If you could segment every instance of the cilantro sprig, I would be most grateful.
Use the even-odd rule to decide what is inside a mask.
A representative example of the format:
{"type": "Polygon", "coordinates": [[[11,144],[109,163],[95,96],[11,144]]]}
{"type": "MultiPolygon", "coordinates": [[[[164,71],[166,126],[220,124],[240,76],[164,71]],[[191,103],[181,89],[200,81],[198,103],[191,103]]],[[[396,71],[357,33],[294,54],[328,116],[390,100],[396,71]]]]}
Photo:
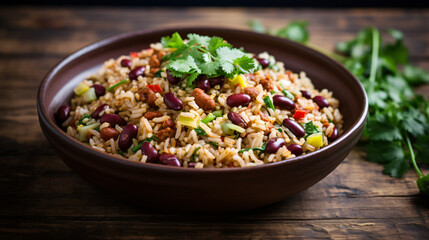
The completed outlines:
{"type": "MultiPolygon", "coordinates": [[[[429,164],[429,101],[414,92],[413,87],[420,84],[429,83],[429,73],[421,68],[410,65],[408,58],[409,54],[408,48],[404,45],[402,32],[393,29],[388,32],[394,41],[384,43],[379,31],[373,27],[361,30],[354,39],[346,42],[341,42],[336,45],[336,53],[330,52],[308,42],[308,33],[305,22],[293,22],[281,29],[276,31],[266,29],[259,21],[253,21],[250,25],[255,31],[268,33],[299,42],[320,51],[342,63],[358,78],[366,90],[369,101],[369,115],[360,143],[366,146],[367,160],[385,165],[383,173],[395,177],[401,177],[410,169],[410,163],[418,175],[417,185],[421,193],[429,196],[429,175],[424,175],[418,167],[417,162],[429,164]]],[[[308,130],[313,129],[309,124],[308,130]]]]}
{"type": "Polygon", "coordinates": [[[197,34],[187,34],[188,41],[184,41],[180,35],[176,32],[170,36],[164,37],[160,40],[164,47],[176,49],[170,54],[164,56],[163,60],[168,62],[166,66],[172,75],[186,80],[186,85],[189,89],[194,85],[194,81],[198,76],[203,74],[209,77],[225,76],[232,79],[235,75],[250,73],[256,71],[259,65],[255,59],[249,54],[239,49],[233,47],[223,39],[219,37],[202,36],[197,34]]]}

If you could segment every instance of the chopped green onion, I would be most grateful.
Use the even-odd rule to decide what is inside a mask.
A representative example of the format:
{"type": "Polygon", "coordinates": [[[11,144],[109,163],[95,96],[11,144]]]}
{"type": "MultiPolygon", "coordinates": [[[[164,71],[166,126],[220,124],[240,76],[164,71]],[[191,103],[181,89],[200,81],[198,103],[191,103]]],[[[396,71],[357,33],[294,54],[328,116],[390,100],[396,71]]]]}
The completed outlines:
{"type": "Polygon", "coordinates": [[[212,114],[217,117],[222,117],[223,115],[223,110],[216,110],[218,111],[213,111],[212,114]]]}
{"type": "Polygon", "coordinates": [[[225,134],[230,135],[234,134],[234,131],[238,131],[236,132],[241,133],[245,132],[245,129],[237,125],[230,123],[223,123],[221,127],[222,127],[222,130],[225,134]]]}
{"type": "Polygon", "coordinates": [[[200,121],[203,122],[205,124],[209,123],[210,122],[216,118],[214,114],[210,113],[205,117],[205,118],[200,121]]]}
{"type": "Polygon", "coordinates": [[[217,149],[219,146],[216,142],[210,141],[209,144],[213,146],[213,147],[217,149]]]}
{"type": "Polygon", "coordinates": [[[108,88],[107,87],[107,91],[110,91],[123,84],[129,81],[130,80],[126,79],[121,81],[120,82],[113,85],[108,88]]]}
{"type": "Polygon", "coordinates": [[[271,94],[273,94],[277,91],[271,90],[273,91],[270,91],[271,94]]]}
{"type": "Polygon", "coordinates": [[[201,148],[202,147],[196,147],[192,155],[191,156],[190,160],[191,162],[195,162],[195,160],[197,153],[201,148]]]}
{"type": "MultiPolygon", "coordinates": [[[[79,126],[84,124],[84,120],[86,119],[90,119],[91,117],[85,113],[82,117],[77,123],[76,126],[79,126]]],[[[86,120],[85,123],[87,122],[86,120]]]]}
{"type": "Polygon", "coordinates": [[[156,141],[159,139],[155,136],[154,136],[150,138],[147,138],[139,142],[139,144],[131,149],[133,153],[136,153],[141,147],[142,143],[147,142],[151,142],[152,140],[156,141]]]}
{"type": "Polygon", "coordinates": [[[283,132],[282,128],[280,128],[276,129],[280,132],[283,132]]]}
{"type": "Polygon", "coordinates": [[[266,107],[272,109],[274,112],[275,110],[275,109],[272,101],[270,97],[271,96],[265,96],[263,99],[264,102],[266,107]]]}
{"type": "Polygon", "coordinates": [[[181,115],[179,115],[178,120],[181,124],[181,125],[193,128],[194,129],[198,127],[199,119],[198,117],[196,118],[189,117],[181,115]]]}
{"type": "Polygon", "coordinates": [[[252,150],[256,151],[254,150],[258,150],[262,152],[265,151],[267,143],[265,142],[260,148],[256,147],[257,148],[249,148],[240,150],[238,153],[242,153],[246,151],[252,150]]]}
{"type": "Polygon", "coordinates": [[[89,90],[89,86],[88,86],[85,84],[81,82],[82,83],[78,83],[80,84],[74,88],[74,93],[78,96],[82,95],[84,93],[89,90]]]}
{"type": "Polygon", "coordinates": [[[86,142],[88,140],[87,137],[88,132],[90,129],[94,129],[101,125],[97,121],[96,123],[86,126],[81,126],[77,128],[79,135],[79,141],[84,142],[86,142]]]}
{"type": "Polygon", "coordinates": [[[287,97],[291,99],[292,100],[296,99],[295,98],[293,94],[287,90],[282,90],[281,92],[287,97]]]}
{"type": "Polygon", "coordinates": [[[194,130],[197,134],[197,136],[205,136],[208,134],[200,127],[196,128],[194,130]]]}
{"type": "Polygon", "coordinates": [[[97,98],[95,91],[95,89],[93,88],[91,88],[85,92],[82,96],[84,101],[87,103],[89,103],[96,100],[97,98]]]}

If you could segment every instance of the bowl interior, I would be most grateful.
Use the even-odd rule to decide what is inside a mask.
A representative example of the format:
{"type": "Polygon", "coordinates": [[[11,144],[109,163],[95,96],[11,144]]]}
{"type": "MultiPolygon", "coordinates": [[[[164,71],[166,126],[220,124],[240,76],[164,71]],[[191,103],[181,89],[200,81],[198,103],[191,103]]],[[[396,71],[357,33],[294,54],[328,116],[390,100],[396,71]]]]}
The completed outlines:
{"type": "Polygon", "coordinates": [[[297,72],[304,71],[318,89],[326,88],[334,92],[334,97],[340,100],[340,109],[344,117],[343,134],[351,130],[353,126],[365,117],[366,97],[362,87],[356,79],[346,70],[334,61],[319,53],[301,45],[287,40],[252,32],[229,29],[213,28],[185,28],[183,29],[167,29],[152,31],[141,31],[124,34],[97,42],[79,50],[65,59],[51,71],[42,83],[39,94],[39,103],[42,113],[53,127],[61,131],[55,124],[54,115],[58,107],[69,102],[72,96],[74,87],[86,77],[96,72],[105,60],[129,54],[129,52],[138,51],[145,48],[149,48],[151,43],[159,42],[161,37],[169,35],[177,31],[183,36],[189,33],[197,33],[202,35],[219,36],[225,39],[236,47],[243,47],[247,52],[258,53],[266,51],[272,55],[279,61],[285,62],[285,68],[297,72]]]}

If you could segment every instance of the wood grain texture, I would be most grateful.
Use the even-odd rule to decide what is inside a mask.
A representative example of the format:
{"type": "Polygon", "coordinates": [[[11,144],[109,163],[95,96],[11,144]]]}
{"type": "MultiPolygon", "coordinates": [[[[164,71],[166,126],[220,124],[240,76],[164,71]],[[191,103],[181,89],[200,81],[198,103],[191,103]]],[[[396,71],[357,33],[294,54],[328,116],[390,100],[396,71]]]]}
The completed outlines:
{"type": "MultiPolygon", "coordinates": [[[[335,171],[319,183],[305,191],[279,203],[251,211],[224,215],[194,215],[161,213],[139,206],[131,206],[113,199],[82,180],[65,165],[45,140],[38,123],[36,105],[37,88],[44,75],[60,60],[72,52],[90,43],[115,34],[141,29],[181,26],[220,26],[245,29],[247,21],[257,18],[270,27],[280,27],[293,20],[305,20],[309,22],[311,41],[327,49],[332,49],[337,41],[351,39],[360,28],[374,25],[384,30],[394,27],[404,32],[413,62],[427,69],[429,65],[429,10],[373,10],[369,9],[329,10],[233,8],[186,8],[182,9],[140,8],[119,9],[107,8],[49,8],[16,7],[0,9],[0,150],[0,239],[190,239],[199,238],[222,239],[278,239],[288,237],[295,239],[319,238],[324,239],[425,239],[429,234],[429,200],[418,194],[415,184],[416,175],[411,172],[401,179],[395,179],[381,174],[382,166],[364,161],[364,151],[358,146],[335,171]]],[[[418,91],[429,96],[429,88],[425,86],[418,91]]]]}

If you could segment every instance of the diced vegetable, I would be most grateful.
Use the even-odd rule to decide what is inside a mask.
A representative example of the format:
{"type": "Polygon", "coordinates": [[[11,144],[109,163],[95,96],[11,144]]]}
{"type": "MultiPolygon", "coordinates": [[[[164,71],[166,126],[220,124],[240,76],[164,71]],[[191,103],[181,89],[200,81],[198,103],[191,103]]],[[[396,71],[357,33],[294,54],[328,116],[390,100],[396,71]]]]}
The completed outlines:
{"type": "Polygon", "coordinates": [[[79,85],[74,88],[74,93],[78,96],[82,95],[84,93],[89,90],[90,87],[85,84],[81,82],[79,85]]]}
{"type": "Polygon", "coordinates": [[[293,116],[294,119],[300,119],[305,118],[306,114],[306,111],[301,110],[297,110],[297,112],[296,110],[293,116]]]}
{"type": "Polygon", "coordinates": [[[155,92],[156,92],[160,93],[164,91],[162,89],[158,84],[153,84],[155,85],[147,85],[148,88],[155,92]]]}
{"type": "Polygon", "coordinates": [[[100,123],[96,122],[96,123],[86,126],[79,126],[78,125],[77,130],[79,134],[79,141],[84,142],[88,141],[87,140],[87,138],[88,130],[98,128],[96,127],[100,126],[100,123]]]}
{"type": "Polygon", "coordinates": [[[191,156],[190,160],[191,162],[195,162],[195,159],[197,156],[198,151],[202,148],[200,147],[196,147],[192,155],[191,156]]]}
{"type": "Polygon", "coordinates": [[[281,92],[287,97],[291,99],[292,100],[296,99],[295,98],[294,95],[290,92],[286,90],[282,90],[281,92]]]}
{"type": "Polygon", "coordinates": [[[274,112],[275,110],[272,100],[270,96],[265,96],[263,99],[264,102],[267,109],[269,108],[273,110],[274,112]]]}
{"type": "Polygon", "coordinates": [[[261,153],[265,151],[266,149],[267,142],[265,142],[262,146],[258,148],[259,147],[251,148],[243,149],[238,152],[239,153],[243,153],[243,152],[251,150],[256,151],[256,150],[261,151],[261,153]]]}
{"type": "Polygon", "coordinates": [[[209,144],[213,146],[213,147],[217,149],[219,146],[216,142],[210,141],[209,144]]]}
{"type": "Polygon", "coordinates": [[[234,124],[228,123],[223,123],[221,127],[223,132],[228,135],[233,135],[235,130],[236,131],[239,133],[241,133],[245,132],[245,129],[240,127],[240,126],[234,124]]]}
{"type": "Polygon", "coordinates": [[[129,81],[130,80],[126,79],[121,81],[120,82],[113,85],[108,88],[107,87],[107,91],[111,91],[115,89],[117,87],[129,81]]]}
{"type": "Polygon", "coordinates": [[[194,129],[198,127],[199,118],[194,118],[188,117],[181,115],[179,115],[178,120],[181,124],[181,125],[189,127],[194,128],[194,129]]]}
{"type": "Polygon", "coordinates": [[[209,113],[205,118],[200,121],[203,122],[205,124],[206,124],[210,122],[216,118],[216,116],[214,115],[215,114],[209,113]]]}
{"type": "Polygon", "coordinates": [[[235,86],[235,85],[240,84],[241,87],[243,88],[247,87],[247,81],[245,76],[241,74],[240,75],[236,75],[233,79],[229,79],[231,83],[235,86]]]}
{"type": "Polygon", "coordinates": [[[96,92],[95,94],[95,89],[93,88],[91,88],[85,92],[82,96],[84,101],[87,103],[91,102],[97,99],[96,92]]]}
{"type": "Polygon", "coordinates": [[[303,127],[305,132],[305,138],[306,138],[310,135],[317,133],[319,133],[322,131],[319,128],[314,125],[312,121],[302,124],[303,127]]]}
{"type": "Polygon", "coordinates": [[[91,119],[91,117],[85,113],[77,123],[76,125],[77,127],[83,124],[84,124],[91,119]],[[84,120],[87,119],[89,120],[84,120]]]}
{"type": "Polygon", "coordinates": [[[205,136],[208,134],[200,127],[196,128],[194,130],[197,134],[197,136],[205,136]]]}
{"type": "Polygon", "coordinates": [[[155,73],[154,74],[155,77],[161,78],[162,77],[161,74],[163,71],[162,69],[160,70],[155,73]]]}
{"type": "Polygon", "coordinates": [[[307,140],[307,144],[313,145],[312,146],[317,148],[318,147],[322,147],[323,145],[323,134],[321,133],[316,133],[314,134],[313,134],[309,136],[308,136],[307,140]]]}
{"type": "Polygon", "coordinates": [[[139,53],[137,52],[130,52],[130,56],[133,58],[138,58],[139,57],[139,53]]]}
{"type": "Polygon", "coordinates": [[[216,110],[218,111],[213,111],[212,114],[217,117],[222,117],[223,115],[223,110],[216,110]]]}

